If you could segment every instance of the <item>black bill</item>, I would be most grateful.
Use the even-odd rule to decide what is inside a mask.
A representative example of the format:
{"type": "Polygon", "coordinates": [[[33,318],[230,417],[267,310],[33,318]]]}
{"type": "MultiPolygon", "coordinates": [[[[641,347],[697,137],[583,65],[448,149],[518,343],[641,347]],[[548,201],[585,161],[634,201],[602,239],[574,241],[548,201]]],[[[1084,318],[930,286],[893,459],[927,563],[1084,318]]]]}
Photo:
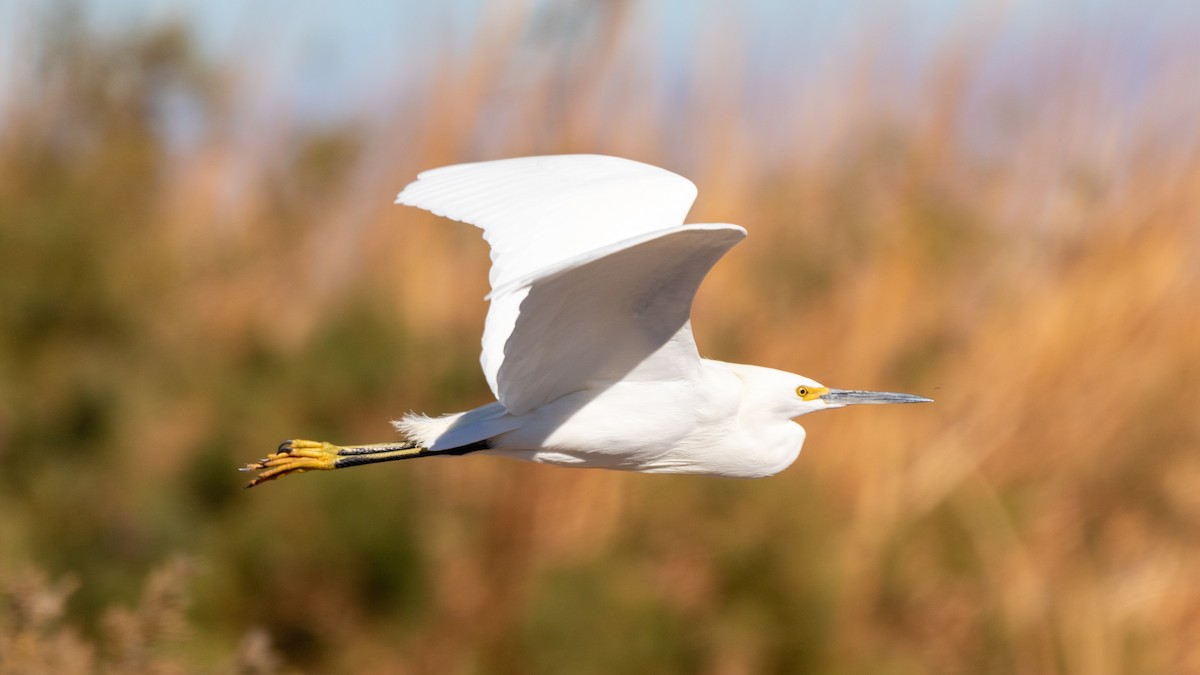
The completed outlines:
{"type": "Polygon", "coordinates": [[[909,394],[897,393],[851,390],[831,389],[828,393],[821,396],[821,399],[827,403],[837,405],[872,404],[917,403],[932,402],[932,399],[909,394]]]}

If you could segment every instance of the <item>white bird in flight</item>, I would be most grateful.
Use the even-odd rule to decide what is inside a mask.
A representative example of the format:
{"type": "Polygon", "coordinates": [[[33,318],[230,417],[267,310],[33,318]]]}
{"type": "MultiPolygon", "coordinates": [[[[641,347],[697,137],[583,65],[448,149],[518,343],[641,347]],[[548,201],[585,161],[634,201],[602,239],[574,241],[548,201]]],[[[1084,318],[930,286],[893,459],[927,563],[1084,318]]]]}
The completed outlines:
{"type": "Polygon", "coordinates": [[[469,411],[436,417],[410,414],[392,423],[404,438],[402,442],[349,446],[306,440],[285,440],[274,453],[242,469],[259,472],[247,487],[290,474],[430,456],[484,454],[564,466],[749,478],[775,475],[797,460],[806,432],[793,419],[808,413],[855,404],[930,402],[927,398],[907,394],[831,389],[807,377],[769,368],[701,358],[689,323],[693,297],[709,269],[747,233],[733,224],[683,224],[698,191],[689,180],[666,170],[627,159],[592,154],[518,158],[450,166],[423,172],[398,195],[396,202],[480,227],[491,248],[490,303],[482,339],[481,367],[496,401],[469,411]]]}

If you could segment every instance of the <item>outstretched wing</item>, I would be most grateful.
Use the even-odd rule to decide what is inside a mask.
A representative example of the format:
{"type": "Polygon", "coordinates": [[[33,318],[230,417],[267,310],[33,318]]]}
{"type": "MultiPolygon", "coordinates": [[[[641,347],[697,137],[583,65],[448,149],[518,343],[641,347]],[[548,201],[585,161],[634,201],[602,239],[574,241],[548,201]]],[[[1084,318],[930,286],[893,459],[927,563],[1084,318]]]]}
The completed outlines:
{"type": "Polygon", "coordinates": [[[681,225],[697,191],[690,181],[668,171],[630,160],[596,155],[565,155],[523,158],[459,165],[424,172],[400,193],[396,201],[481,227],[491,247],[491,303],[483,337],[482,366],[490,387],[510,414],[519,414],[573,391],[624,378],[686,378],[700,364],[688,321],[693,296],[709,268],[746,233],[734,225],[681,225]]]}

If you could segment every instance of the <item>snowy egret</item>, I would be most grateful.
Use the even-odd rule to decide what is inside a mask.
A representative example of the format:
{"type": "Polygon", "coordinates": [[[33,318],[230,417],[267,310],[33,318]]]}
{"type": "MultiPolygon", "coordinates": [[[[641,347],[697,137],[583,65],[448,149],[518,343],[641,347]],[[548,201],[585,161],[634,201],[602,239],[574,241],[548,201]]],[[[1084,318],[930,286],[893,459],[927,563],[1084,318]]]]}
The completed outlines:
{"type": "Polygon", "coordinates": [[[496,401],[470,411],[435,417],[410,414],[394,422],[403,442],[348,446],[305,440],[287,440],[272,454],[242,469],[259,472],[247,487],[287,475],[420,457],[489,454],[563,466],[759,478],[781,472],[797,458],[806,434],[793,418],[812,412],[856,404],[929,402],[927,398],[906,394],[832,389],[806,377],[773,369],[700,358],[690,325],[691,303],[700,283],[716,261],[747,234],[743,228],[732,224],[682,224],[698,191],[689,180],[666,170],[626,159],[591,154],[518,158],[450,166],[423,172],[398,195],[396,202],[480,227],[491,248],[490,304],[482,339],[482,368],[496,401]]]}

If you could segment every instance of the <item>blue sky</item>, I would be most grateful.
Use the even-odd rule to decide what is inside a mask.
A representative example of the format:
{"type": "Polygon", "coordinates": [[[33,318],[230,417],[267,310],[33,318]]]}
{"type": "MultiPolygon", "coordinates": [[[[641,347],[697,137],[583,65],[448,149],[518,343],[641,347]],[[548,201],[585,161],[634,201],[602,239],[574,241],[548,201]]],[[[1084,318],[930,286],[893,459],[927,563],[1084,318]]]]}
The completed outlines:
{"type": "MultiPolygon", "coordinates": [[[[1089,34],[1102,43],[1094,58],[1104,60],[1099,69],[1116,89],[1135,97],[1139,82],[1167,63],[1200,63],[1200,16],[1200,3],[1178,0],[1141,3],[1130,0],[995,1],[913,0],[649,0],[629,3],[630,49],[645,56],[645,68],[665,78],[667,87],[703,70],[713,26],[740,35],[741,95],[765,96],[804,86],[805,79],[828,74],[830,61],[850,61],[868,40],[886,40],[883,85],[903,86],[905,72],[916,72],[968,24],[996,20],[1004,25],[990,33],[990,77],[1012,80],[1037,60],[1035,48],[1062,42],[1062,37],[1089,34]]],[[[92,27],[112,35],[177,20],[189,25],[203,53],[213,61],[243,67],[256,89],[254,95],[263,109],[286,109],[302,119],[321,121],[362,114],[372,103],[430,75],[435,59],[469,52],[484,22],[493,24],[514,16],[530,25],[550,10],[572,7],[582,15],[597,0],[452,0],[447,2],[362,0],[327,2],[271,0],[85,0],[80,3],[92,27]]],[[[9,0],[0,4],[0,111],[7,97],[5,82],[22,56],[20,36],[53,3],[36,0],[9,0]]]]}
{"type": "MultiPolygon", "coordinates": [[[[313,2],[214,0],[92,0],[81,3],[90,25],[110,35],[180,19],[191,27],[205,55],[219,61],[251,53],[263,79],[307,114],[318,118],[344,114],[365,94],[385,80],[394,87],[397,78],[420,77],[422,58],[439,49],[468,50],[478,30],[481,15],[499,21],[507,12],[529,17],[554,5],[565,6],[571,2],[456,0],[450,2],[350,0],[335,3],[313,2]]],[[[646,28],[642,46],[653,51],[649,56],[668,70],[682,68],[701,45],[706,24],[714,18],[719,22],[734,20],[754,39],[748,45],[755,61],[764,65],[816,59],[864,16],[877,12],[886,3],[857,1],[820,0],[806,3],[781,0],[667,0],[633,4],[634,19],[646,28]]],[[[957,3],[946,0],[929,0],[905,27],[920,44],[922,32],[936,32],[954,14],[957,3]]],[[[35,14],[51,5],[34,0],[16,0],[0,10],[0,32],[21,32],[35,14]]],[[[20,42],[4,39],[10,50],[20,42]]]]}

